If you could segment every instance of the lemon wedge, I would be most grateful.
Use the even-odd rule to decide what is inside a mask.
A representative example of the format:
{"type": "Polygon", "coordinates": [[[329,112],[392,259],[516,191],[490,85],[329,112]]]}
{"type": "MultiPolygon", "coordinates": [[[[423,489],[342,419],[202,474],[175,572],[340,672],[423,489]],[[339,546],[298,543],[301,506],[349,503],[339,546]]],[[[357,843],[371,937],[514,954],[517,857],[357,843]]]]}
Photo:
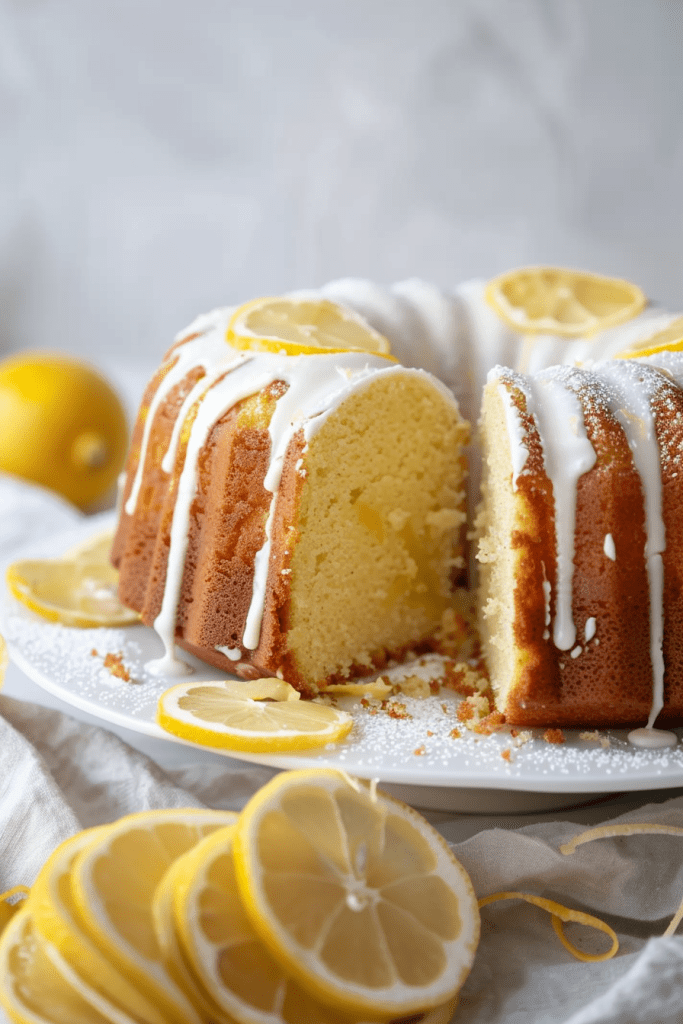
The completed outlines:
{"type": "Polygon", "coordinates": [[[233,315],[228,325],[226,339],[231,346],[237,349],[295,355],[358,351],[391,359],[389,341],[377,332],[362,318],[352,310],[326,299],[294,297],[257,298],[239,307],[233,315]]]}
{"type": "Polygon", "coordinates": [[[282,773],[270,781],[246,805],[235,828],[233,855],[241,900],[256,933],[282,967],[315,999],[344,1013],[386,1019],[435,1008],[456,996],[471,966],[479,936],[479,911],[469,878],[440,835],[419,814],[406,805],[380,794],[339,772],[325,769],[282,773]]]}
{"type": "Polygon", "coordinates": [[[72,892],[80,919],[91,940],[116,968],[154,1002],[168,1021],[177,1024],[200,1024],[200,1016],[165,968],[154,928],[152,905],[154,890],[173,861],[211,832],[232,822],[235,816],[230,812],[187,809],[148,811],[130,815],[107,827],[77,854],[71,872],[72,892]]]}
{"type": "Polygon", "coordinates": [[[247,697],[244,692],[252,683],[234,683],[227,680],[179,684],[164,692],[158,700],[157,722],[165,730],[181,738],[204,746],[258,752],[271,752],[309,749],[340,741],[351,731],[353,720],[350,714],[315,702],[279,698],[247,697]]]}
{"type": "Polygon", "coordinates": [[[138,614],[122,605],[117,596],[118,572],[107,562],[78,557],[73,559],[37,560],[18,561],[9,566],[6,577],[8,587],[15,598],[45,619],[74,627],[86,628],[129,625],[139,621],[138,614]]]}
{"type": "Polygon", "coordinates": [[[0,938],[0,1005],[16,1024],[136,1024],[135,1020],[123,1013],[83,982],[55,950],[36,933],[28,906],[16,912],[0,938]]]}
{"type": "Polygon", "coordinates": [[[71,882],[71,871],[75,858],[82,849],[96,838],[105,835],[108,825],[86,830],[63,842],[46,861],[32,886],[29,904],[36,933],[55,950],[83,982],[132,1018],[151,1024],[166,1024],[167,1018],[157,1007],[153,997],[148,998],[140,987],[130,982],[126,975],[117,970],[107,955],[102,953],[85,931],[74,901],[71,882]]]}
{"type": "Polygon", "coordinates": [[[570,337],[589,336],[627,321],[638,315],[646,306],[647,298],[640,288],[627,281],[569,269],[550,267],[531,267],[511,271],[494,278],[486,287],[486,299],[500,317],[512,328],[524,334],[544,333],[570,337]]]}
{"type": "Polygon", "coordinates": [[[668,327],[637,343],[629,348],[618,353],[615,358],[625,359],[630,358],[641,358],[657,354],[666,351],[683,351],[683,316],[674,320],[668,327]]]}

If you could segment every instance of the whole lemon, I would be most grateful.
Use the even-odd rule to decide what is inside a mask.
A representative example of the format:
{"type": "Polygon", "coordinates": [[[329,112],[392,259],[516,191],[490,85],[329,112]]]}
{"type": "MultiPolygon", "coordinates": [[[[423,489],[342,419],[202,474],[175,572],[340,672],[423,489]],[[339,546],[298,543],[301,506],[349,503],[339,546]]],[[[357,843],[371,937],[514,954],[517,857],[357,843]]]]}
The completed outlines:
{"type": "Polygon", "coordinates": [[[86,509],[107,493],[114,483],[124,463],[128,437],[125,413],[120,400],[110,384],[92,367],[74,358],[54,353],[29,352],[18,354],[0,363],[0,470],[28,479],[56,491],[81,508],[86,509]]]}

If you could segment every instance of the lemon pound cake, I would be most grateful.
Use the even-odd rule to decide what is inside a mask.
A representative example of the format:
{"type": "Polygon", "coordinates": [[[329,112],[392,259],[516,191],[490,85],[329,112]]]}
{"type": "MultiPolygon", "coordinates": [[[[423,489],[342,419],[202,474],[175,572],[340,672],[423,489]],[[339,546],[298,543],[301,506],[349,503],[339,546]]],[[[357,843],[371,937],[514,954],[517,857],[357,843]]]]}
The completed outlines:
{"type": "Polygon", "coordinates": [[[497,706],[510,724],[594,727],[647,725],[653,739],[653,726],[683,721],[683,483],[683,358],[664,352],[651,363],[635,359],[597,363],[590,369],[555,367],[529,376],[498,367],[491,371],[484,394],[481,427],[484,463],[483,499],[479,518],[480,628],[497,706]]]}
{"type": "Polygon", "coordinates": [[[220,310],[199,319],[176,341],[145,393],[132,440],[112,558],[120,572],[120,599],[157,630],[165,645],[165,656],[150,668],[162,674],[185,674],[187,669],[174,652],[176,644],[213,665],[246,677],[278,675],[309,695],[323,682],[365,674],[426,641],[438,626],[451,598],[452,581],[463,561],[465,456],[468,428],[449,389],[426,372],[397,365],[388,354],[388,344],[354,314],[330,302],[310,303],[304,317],[317,323],[297,333],[285,300],[272,316],[273,338],[233,329],[240,311],[220,310]]]}

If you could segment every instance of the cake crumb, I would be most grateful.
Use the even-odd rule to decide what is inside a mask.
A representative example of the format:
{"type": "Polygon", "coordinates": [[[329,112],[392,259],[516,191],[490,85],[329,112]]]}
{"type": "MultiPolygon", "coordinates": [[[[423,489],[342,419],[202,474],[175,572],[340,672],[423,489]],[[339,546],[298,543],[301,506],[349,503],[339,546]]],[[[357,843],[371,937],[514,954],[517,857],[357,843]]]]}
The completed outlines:
{"type": "Polygon", "coordinates": [[[544,731],[543,738],[548,744],[561,744],[565,743],[565,737],[563,731],[558,728],[549,728],[544,731]]]}
{"type": "Polygon", "coordinates": [[[596,730],[594,731],[587,731],[579,734],[579,739],[590,742],[596,742],[600,744],[603,749],[609,749],[611,742],[608,736],[600,733],[600,732],[596,730]]]}
{"type": "Polygon", "coordinates": [[[528,730],[522,731],[516,730],[511,730],[511,734],[513,737],[513,745],[517,748],[521,747],[533,739],[533,733],[528,730]]]}
{"type": "Polygon", "coordinates": [[[457,717],[462,723],[466,724],[468,728],[472,728],[480,722],[491,713],[491,707],[487,696],[480,694],[474,694],[466,697],[458,706],[456,713],[457,717]]]}
{"type": "Polygon", "coordinates": [[[506,748],[501,751],[501,757],[508,762],[512,762],[512,753],[510,748],[506,748]]]}
{"type": "Polygon", "coordinates": [[[502,731],[505,725],[505,717],[503,713],[495,710],[474,725],[474,731],[488,736],[494,732],[502,731]]]}
{"type": "Polygon", "coordinates": [[[451,730],[449,734],[450,738],[455,739],[459,739],[462,735],[460,730],[456,727],[451,730]]]}
{"type": "Polygon", "coordinates": [[[411,675],[399,681],[398,686],[401,692],[407,696],[414,698],[423,699],[431,696],[431,688],[429,682],[416,675],[411,675]]]}
{"type": "Polygon", "coordinates": [[[426,754],[426,749],[424,745],[421,745],[418,747],[413,751],[414,755],[418,756],[422,756],[426,754]]]}
{"type": "Polygon", "coordinates": [[[413,716],[408,712],[405,704],[395,700],[385,700],[380,703],[381,710],[385,711],[388,716],[394,719],[411,719],[413,716]]]}
{"type": "MultiPolygon", "coordinates": [[[[123,654],[120,652],[109,652],[103,658],[103,667],[107,669],[113,677],[119,678],[126,682],[136,682],[132,678],[129,671],[123,663],[123,654]]],[[[102,657],[94,647],[91,652],[92,657],[102,657]]]]}

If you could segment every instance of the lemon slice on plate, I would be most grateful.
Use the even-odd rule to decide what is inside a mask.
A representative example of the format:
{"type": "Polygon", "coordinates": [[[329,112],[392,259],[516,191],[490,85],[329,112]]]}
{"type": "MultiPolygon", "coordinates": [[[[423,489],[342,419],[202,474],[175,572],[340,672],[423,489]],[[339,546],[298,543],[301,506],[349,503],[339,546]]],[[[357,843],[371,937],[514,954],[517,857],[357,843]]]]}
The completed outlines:
{"type": "Polygon", "coordinates": [[[35,930],[29,908],[25,907],[16,913],[4,931],[0,943],[0,1004],[13,1021],[23,1024],[137,1024],[134,1019],[123,1013],[83,982],[53,947],[46,943],[35,930]]]}
{"type": "Polygon", "coordinates": [[[237,822],[233,844],[236,876],[243,905],[257,934],[283,968],[319,1001],[348,1014],[388,1019],[437,1007],[456,996],[472,964],[479,935],[479,911],[470,880],[440,835],[412,808],[364,786],[335,770],[290,771],[275,777],[250,800],[237,822]]]}
{"type": "Polygon", "coordinates": [[[234,683],[227,680],[178,684],[163,693],[159,699],[157,711],[157,722],[165,730],[177,736],[204,746],[256,752],[277,752],[309,749],[340,741],[350,732],[353,724],[352,716],[335,708],[314,702],[279,698],[271,699],[246,697],[243,693],[250,683],[234,683]]]}
{"type": "Polygon", "coordinates": [[[618,353],[615,358],[625,359],[630,358],[641,358],[657,354],[666,351],[683,351],[683,317],[677,318],[666,328],[643,340],[623,351],[618,353]]]}
{"type": "Polygon", "coordinates": [[[550,267],[531,267],[511,271],[494,278],[486,287],[486,299],[502,319],[515,330],[527,334],[542,333],[570,337],[589,336],[627,321],[638,315],[646,306],[647,298],[640,288],[627,281],[569,269],[550,267]]]}
{"type": "Polygon", "coordinates": [[[18,561],[9,566],[6,577],[8,586],[13,596],[30,609],[49,621],[80,628],[129,625],[139,621],[138,614],[122,605],[117,596],[118,572],[105,560],[78,557],[73,559],[37,560],[18,561]]]}
{"type": "Polygon", "coordinates": [[[168,1021],[177,1024],[199,1024],[200,1016],[165,968],[154,928],[152,905],[154,890],[173,861],[211,832],[234,821],[234,814],[227,812],[187,809],[149,811],[130,815],[109,826],[82,849],[75,859],[71,872],[72,892],[81,922],[93,942],[115,967],[157,1005],[168,1021]]]}
{"type": "Polygon", "coordinates": [[[293,296],[289,297],[255,299],[239,307],[233,315],[227,328],[226,339],[231,346],[238,349],[295,355],[358,351],[391,359],[389,341],[376,331],[360,316],[346,307],[326,299],[293,296]]]}
{"type": "Polygon", "coordinates": [[[85,931],[74,901],[71,882],[71,869],[78,853],[98,836],[103,836],[108,826],[86,830],[63,842],[46,861],[38,875],[30,892],[30,908],[36,933],[56,951],[76,974],[88,985],[134,1019],[154,1024],[166,1024],[167,1018],[157,1007],[153,997],[147,998],[140,987],[130,982],[126,975],[117,970],[107,955],[102,953],[85,931]]]}

